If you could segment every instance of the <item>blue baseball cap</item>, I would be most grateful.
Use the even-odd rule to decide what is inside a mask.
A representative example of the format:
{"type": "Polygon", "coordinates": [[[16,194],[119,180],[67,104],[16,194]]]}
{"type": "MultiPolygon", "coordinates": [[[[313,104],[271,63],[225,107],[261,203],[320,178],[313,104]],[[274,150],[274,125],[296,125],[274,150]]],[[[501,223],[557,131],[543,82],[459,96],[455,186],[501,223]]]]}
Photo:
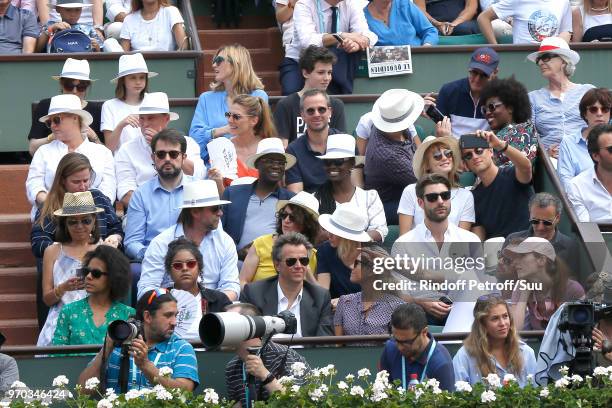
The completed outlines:
{"type": "Polygon", "coordinates": [[[489,77],[497,68],[499,63],[499,56],[492,48],[488,47],[477,48],[471,55],[469,66],[469,69],[477,69],[481,71],[489,77]]]}

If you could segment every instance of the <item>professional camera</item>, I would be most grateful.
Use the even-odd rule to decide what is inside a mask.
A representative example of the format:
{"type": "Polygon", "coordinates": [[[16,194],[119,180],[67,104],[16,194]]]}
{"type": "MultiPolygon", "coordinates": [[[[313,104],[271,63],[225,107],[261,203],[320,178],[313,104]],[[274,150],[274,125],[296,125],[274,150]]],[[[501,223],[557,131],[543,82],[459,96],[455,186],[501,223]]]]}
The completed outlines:
{"type": "Polygon", "coordinates": [[[204,345],[207,349],[211,349],[226,345],[235,345],[243,341],[253,338],[257,338],[278,333],[295,334],[297,330],[297,320],[291,312],[284,311],[275,316],[246,316],[233,312],[209,313],[203,316],[200,322],[199,331],[200,337],[204,345]]]}
{"type": "Polygon", "coordinates": [[[588,301],[580,302],[569,302],[564,305],[564,309],[559,320],[558,328],[562,331],[569,331],[572,342],[575,348],[575,355],[569,366],[571,374],[577,374],[582,376],[591,375],[593,368],[592,348],[593,344],[592,337],[592,331],[597,322],[602,319],[612,317],[612,305],[606,304],[596,303],[588,301]]]}
{"type": "Polygon", "coordinates": [[[110,338],[117,344],[128,344],[140,335],[144,338],[144,328],[142,322],[134,318],[131,318],[126,321],[124,320],[117,320],[108,325],[108,333],[110,338]]]}

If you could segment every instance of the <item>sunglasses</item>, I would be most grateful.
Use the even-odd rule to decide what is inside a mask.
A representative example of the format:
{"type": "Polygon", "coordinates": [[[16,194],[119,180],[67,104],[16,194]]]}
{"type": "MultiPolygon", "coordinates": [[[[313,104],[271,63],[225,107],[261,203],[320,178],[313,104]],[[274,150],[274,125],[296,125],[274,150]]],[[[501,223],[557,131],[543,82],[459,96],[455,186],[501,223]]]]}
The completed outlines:
{"type": "Polygon", "coordinates": [[[162,296],[168,293],[168,290],[164,288],[157,288],[159,289],[154,289],[147,301],[147,305],[151,305],[153,301],[156,297],[162,296]]]}
{"type": "Polygon", "coordinates": [[[53,124],[57,126],[59,126],[62,121],[62,117],[58,115],[51,118],[44,122],[50,130],[53,124]]]}
{"type": "Polygon", "coordinates": [[[225,112],[225,116],[228,120],[231,118],[236,121],[238,121],[244,117],[250,116],[254,116],[252,115],[243,115],[229,112],[225,112]]]}
{"type": "Polygon", "coordinates": [[[305,111],[308,116],[311,116],[317,113],[320,114],[324,114],[328,111],[328,107],[326,107],[320,106],[322,107],[314,108],[307,108],[305,111]]]}
{"type": "Polygon", "coordinates": [[[68,91],[73,92],[75,88],[80,92],[82,92],[86,91],[90,84],[82,82],[77,84],[71,83],[65,83],[63,84],[63,88],[68,91]]]}
{"type": "Polygon", "coordinates": [[[302,257],[298,258],[292,257],[291,258],[287,258],[285,259],[285,263],[288,267],[292,267],[293,266],[299,261],[299,263],[303,266],[307,266],[309,263],[309,258],[307,257],[302,257]]]}
{"type": "Polygon", "coordinates": [[[80,224],[86,226],[92,225],[91,224],[95,221],[91,218],[86,218],[82,219],[69,219],[65,222],[68,226],[72,227],[76,226],[80,224]]]}
{"type": "Polygon", "coordinates": [[[487,112],[493,112],[500,106],[504,105],[503,102],[497,102],[495,103],[490,103],[486,105],[481,106],[481,113],[486,116],[487,112]]]}
{"type": "Polygon", "coordinates": [[[214,213],[216,213],[221,210],[222,210],[222,207],[219,205],[214,205],[216,206],[204,207],[207,208],[210,212],[214,213]]]}
{"type": "Polygon", "coordinates": [[[605,147],[598,148],[601,150],[608,150],[606,151],[610,154],[612,154],[612,145],[605,147]]]}
{"type": "Polygon", "coordinates": [[[323,159],[323,164],[325,167],[336,166],[342,166],[342,165],[350,160],[350,158],[342,158],[340,159],[323,159]]]}
{"type": "Polygon", "coordinates": [[[601,112],[601,113],[605,114],[610,112],[610,106],[590,106],[586,109],[592,114],[597,114],[600,110],[601,112]]]}
{"type": "Polygon", "coordinates": [[[110,275],[106,272],[104,272],[98,269],[91,268],[87,267],[82,267],[79,272],[79,275],[83,277],[84,278],[91,274],[94,279],[98,279],[102,277],[100,276],[106,275],[104,276],[110,275]]]}
{"type": "MultiPolygon", "coordinates": [[[[214,57],[212,61],[212,64],[217,65],[219,65],[225,61],[226,61],[226,60],[223,56],[219,55],[218,55],[214,57]]],[[[231,63],[231,59],[229,57],[227,60],[229,62],[231,63]]]]}
{"type": "Polygon", "coordinates": [[[280,220],[284,220],[285,218],[289,217],[290,222],[295,223],[296,223],[296,217],[292,214],[282,211],[277,213],[280,220]]]}
{"type": "Polygon", "coordinates": [[[162,150],[158,150],[154,153],[158,160],[162,160],[166,158],[167,155],[169,155],[171,159],[176,159],[183,153],[180,151],[175,150],[167,151],[162,150]]]}
{"type": "Polygon", "coordinates": [[[482,72],[474,70],[470,70],[469,72],[470,76],[476,77],[477,76],[483,79],[488,79],[489,77],[489,76],[482,72]]]}
{"type": "Polygon", "coordinates": [[[447,149],[443,151],[436,151],[432,156],[435,161],[441,161],[445,156],[448,160],[449,159],[453,158],[453,152],[450,150],[447,149]]]}
{"type": "Polygon", "coordinates": [[[552,59],[560,56],[550,53],[545,53],[540,55],[536,58],[536,63],[537,65],[540,61],[544,62],[548,62],[552,59]]]}
{"type": "Polygon", "coordinates": [[[445,192],[437,193],[432,193],[424,194],[425,199],[429,202],[432,203],[438,201],[438,197],[441,197],[443,201],[448,201],[451,197],[451,192],[449,191],[443,191],[445,192]]]}
{"type": "Polygon", "coordinates": [[[185,268],[190,269],[197,267],[197,261],[194,259],[186,261],[176,261],[171,264],[172,268],[177,271],[179,271],[185,268]]]}
{"type": "Polygon", "coordinates": [[[463,160],[467,161],[471,160],[474,156],[480,156],[484,153],[485,149],[483,148],[476,148],[472,151],[474,152],[469,152],[463,155],[463,160]]]}
{"type": "Polygon", "coordinates": [[[538,219],[532,218],[534,219],[530,219],[529,221],[531,225],[538,225],[542,223],[543,224],[546,226],[551,226],[553,225],[553,221],[547,220],[538,219]]]}

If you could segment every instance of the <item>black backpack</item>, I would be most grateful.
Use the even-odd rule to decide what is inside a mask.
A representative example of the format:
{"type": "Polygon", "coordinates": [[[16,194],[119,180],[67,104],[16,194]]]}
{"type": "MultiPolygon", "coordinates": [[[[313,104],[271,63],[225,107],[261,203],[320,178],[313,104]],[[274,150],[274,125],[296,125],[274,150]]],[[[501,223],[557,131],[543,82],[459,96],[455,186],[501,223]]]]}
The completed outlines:
{"type": "Polygon", "coordinates": [[[91,39],[85,34],[77,29],[67,29],[58,32],[53,36],[49,47],[49,53],[65,53],[88,52],[92,52],[91,39]]]}

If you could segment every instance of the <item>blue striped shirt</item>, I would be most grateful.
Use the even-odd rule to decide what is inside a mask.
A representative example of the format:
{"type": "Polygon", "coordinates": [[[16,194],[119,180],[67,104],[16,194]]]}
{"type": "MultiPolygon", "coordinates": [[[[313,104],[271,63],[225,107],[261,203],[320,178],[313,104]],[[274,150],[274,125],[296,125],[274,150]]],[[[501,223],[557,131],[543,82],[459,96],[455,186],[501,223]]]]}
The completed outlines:
{"type": "MultiPolygon", "coordinates": [[[[149,349],[148,353],[148,357],[158,369],[164,367],[170,367],[173,371],[172,378],[186,378],[194,381],[196,388],[199,383],[198,367],[197,360],[194,349],[188,342],[173,334],[170,339],[157,344],[149,349]]],[[[106,371],[107,388],[113,388],[117,394],[120,393],[119,379],[120,367],[120,347],[115,347],[112,353],[110,354],[106,371]]],[[[154,387],[142,372],[134,363],[133,358],[129,356],[130,360],[130,367],[128,375],[128,390],[154,387]]]]}

